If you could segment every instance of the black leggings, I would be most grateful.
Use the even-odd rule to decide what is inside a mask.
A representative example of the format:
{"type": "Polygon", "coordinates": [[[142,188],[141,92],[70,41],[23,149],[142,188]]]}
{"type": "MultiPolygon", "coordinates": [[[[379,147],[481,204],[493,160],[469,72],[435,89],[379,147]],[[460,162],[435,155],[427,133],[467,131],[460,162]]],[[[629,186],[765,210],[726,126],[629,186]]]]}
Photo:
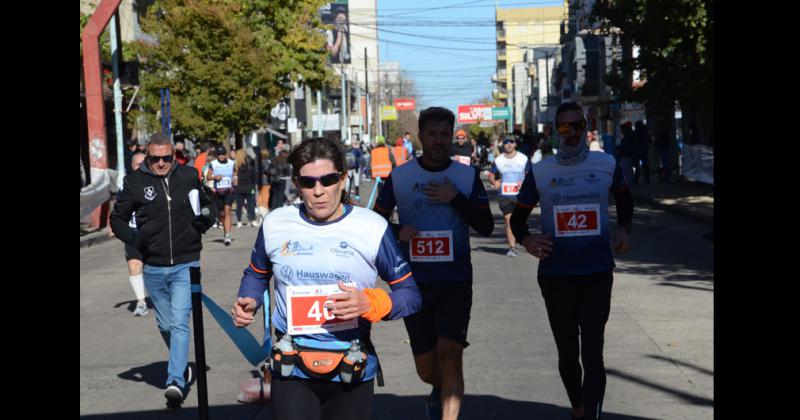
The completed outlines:
{"type": "Polygon", "coordinates": [[[270,392],[270,398],[272,409],[272,416],[274,420],[340,420],[367,420],[371,419],[372,411],[374,384],[373,380],[351,384],[345,384],[338,382],[318,381],[296,378],[281,378],[273,375],[270,392]]]}
{"type": "Polygon", "coordinates": [[[538,280],[545,302],[549,320],[556,344],[559,358],[559,371],[573,409],[584,404],[586,419],[600,418],[606,383],[606,375],[603,362],[604,328],[609,316],[611,291],[613,282],[612,271],[584,276],[564,277],[539,276],[538,280]],[[584,376],[579,359],[579,354],[585,370],[584,376]]]}

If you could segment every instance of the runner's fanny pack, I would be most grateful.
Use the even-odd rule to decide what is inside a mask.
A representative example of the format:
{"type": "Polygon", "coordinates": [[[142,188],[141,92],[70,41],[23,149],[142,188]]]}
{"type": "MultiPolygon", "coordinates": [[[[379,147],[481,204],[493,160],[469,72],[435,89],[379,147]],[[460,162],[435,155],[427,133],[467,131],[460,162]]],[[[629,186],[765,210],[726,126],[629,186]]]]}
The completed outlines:
{"type": "Polygon", "coordinates": [[[367,354],[360,350],[360,346],[356,349],[321,349],[297,344],[293,338],[289,344],[286,340],[282,339],[279,343],[272,347],[271,356],[269,361],[271,370],[280,377],[290,377],[295,366],[310,378],[330,380],[339,375],[343,383],[349,383],[361,380],[366,372],[367,360],[367,354]]]}

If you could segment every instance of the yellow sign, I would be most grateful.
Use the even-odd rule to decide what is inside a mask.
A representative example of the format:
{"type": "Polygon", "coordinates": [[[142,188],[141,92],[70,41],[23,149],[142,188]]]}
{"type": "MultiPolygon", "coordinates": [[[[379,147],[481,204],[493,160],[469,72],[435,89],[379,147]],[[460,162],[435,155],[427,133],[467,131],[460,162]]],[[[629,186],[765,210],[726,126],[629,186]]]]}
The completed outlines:
{"type": "Polygon", "coordinates": [[[381,120],[397,120],[398,118],[398,114],[397,110],[395,106],[383,106],[381,109],[381,120]]]}

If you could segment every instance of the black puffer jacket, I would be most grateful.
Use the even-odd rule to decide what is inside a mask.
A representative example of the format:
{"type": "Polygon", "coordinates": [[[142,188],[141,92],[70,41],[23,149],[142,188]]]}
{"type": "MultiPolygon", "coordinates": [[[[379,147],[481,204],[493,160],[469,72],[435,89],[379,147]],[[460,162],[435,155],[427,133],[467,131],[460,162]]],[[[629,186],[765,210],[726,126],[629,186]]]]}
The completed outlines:
{"type": "Polygon", "coordinates": [[[156,266],[170,266],[198,260],[202,249],[201,236],[214,222],[216,214],[212,201],[198,178],[196,169],[182,165],[175,164],[169,174],[164,177],[157,176],[143,163],[138,170],[127,174],[124,179],[123,188],[118,194],[111,217],[111,226],[114,233],[122,241],[136,246],[142,253],[144,264],[156,266]],[[208,217],[194,215],[190,202],[189,192],[194,189],[198,191],[201,209],[208,209],[208,217]],[[131,228],[128,224],[134,212],[137,229],[131,228]]]}

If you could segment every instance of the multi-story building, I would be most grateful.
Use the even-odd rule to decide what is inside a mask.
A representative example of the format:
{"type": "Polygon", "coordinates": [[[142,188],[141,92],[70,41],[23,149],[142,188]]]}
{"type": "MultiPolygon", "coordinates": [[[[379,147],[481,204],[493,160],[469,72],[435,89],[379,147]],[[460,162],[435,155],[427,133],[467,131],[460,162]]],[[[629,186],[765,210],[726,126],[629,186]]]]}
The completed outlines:
{"type": "Polygon", "coordinates": [[[561,6],[526,8],[496,8],[497,69],[491,80],[499,85],[493,92],[493,98],[511,107],[515,128],[526,129],[525,117],[522,110],[512,109],[519,107],[524,108],[532,91],[531,85],[530,72],[518,67],[516,81],[513,73],[515,64],[524,64],[528,66],[524,55],[526,50],[542,46],[550,46],[559,44],[561,36],[561,29],[568,16],[568,10],[567,1],[561,6]],[[515,93],[525,95],[521,98],[514,98],[515,93]]]}

